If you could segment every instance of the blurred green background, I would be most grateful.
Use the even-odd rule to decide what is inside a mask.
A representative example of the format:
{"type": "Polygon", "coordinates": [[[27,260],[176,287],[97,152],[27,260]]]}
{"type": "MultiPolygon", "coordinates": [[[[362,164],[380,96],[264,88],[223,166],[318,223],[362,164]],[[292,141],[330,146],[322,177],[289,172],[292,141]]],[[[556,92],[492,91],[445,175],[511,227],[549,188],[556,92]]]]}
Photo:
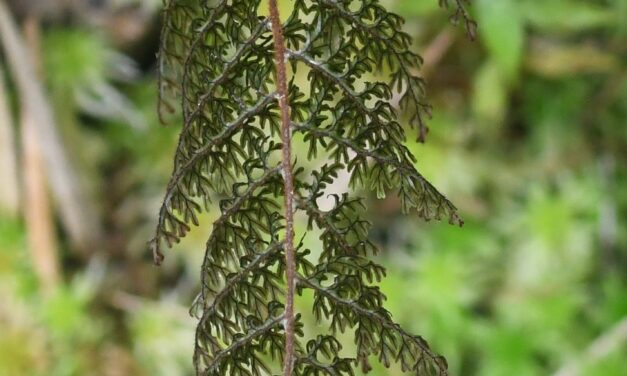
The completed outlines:
{"type": "MultiPolygon", "coordinates": [[[[458,206],[466,224],[462,229],[443,223],[425,223],[413,216],[401,216],[396,198],[369,201],[373,239],[384,248],[379,261],[389,269],[383,285],[393,317],[411,331],[423,335],[436,351],[447,357],[453,375],[510,376],[627,376],[627,0],[474,0],[470,11],[479,24],[477,41],[469,42],[462,27],[454,27],[435,0],[382,0],[407,19],[406,30],[414,36],[416,49],[425,59],[423,70],[434,112],[427,144],[408,143],[418,159],[418,168],[458,206]]],[[[160,0],[43,1],[9,0],[13,19],[26,39],[24,46],[36,64],[57,132],[86,201],[77,203],[79,208],[93,207],[98,219],[87,243],[74,242],[62,212],[63,205],[51,188],[46,149],[48,141],[29,138],[29,109],[4,48],[1,57],[0,128],[0,202],[0,375],[190,375],[195,321],[186,311],[198,287],[201,250],[216,213],[210,212],[181,245],[169,252],[162,268],[154,268],[146,247],[172,164],[178,124],[162,127],[157,120],[155,67],[160,0]]],[[[298,302],[306,322],[313,321],[306,298],[298,302]]],[[[375,368],[374,375],[401,375],[399,370],[375,368]]],[[[290,3],[282,1],[284,15],[290,3]]]]}

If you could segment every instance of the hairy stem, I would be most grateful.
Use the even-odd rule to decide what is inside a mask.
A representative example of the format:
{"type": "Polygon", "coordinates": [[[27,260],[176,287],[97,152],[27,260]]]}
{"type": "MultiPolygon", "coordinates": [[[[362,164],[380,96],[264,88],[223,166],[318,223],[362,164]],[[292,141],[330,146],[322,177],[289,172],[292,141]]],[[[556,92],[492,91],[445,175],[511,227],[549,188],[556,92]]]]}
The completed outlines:
{"type": "Polygon", "coordinates": [[[281,116],[282,162],[282,166],[284,181],[284,193],[286,230],[284,242],[284,248],[286,263],[286,280],[287,286],[285,310],[285,343],[284,376],[291,376],[294,362],[294,294],[296,273],[294,244],[293,213],[293,200],[294,196],[293,177],[291,161],[291,149],[290,110],[288,102],[288,96],[285,59],[285,43],[276,0],[269,0],[269,12],[273,35],[278,97],[281,116]]]}

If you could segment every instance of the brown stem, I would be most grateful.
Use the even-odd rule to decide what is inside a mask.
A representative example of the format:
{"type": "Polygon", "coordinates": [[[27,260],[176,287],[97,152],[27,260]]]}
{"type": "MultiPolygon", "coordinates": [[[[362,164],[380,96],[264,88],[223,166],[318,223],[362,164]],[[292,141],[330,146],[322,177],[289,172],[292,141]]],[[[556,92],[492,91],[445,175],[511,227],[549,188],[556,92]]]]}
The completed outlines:
{"type": "Polygon", "coordinates": [[[17,149],[15,135],[13,119],[9,103],[8,86],[5,85],[4,76],[4,68],[0,62],[0,168],[3,180],[0,184],[0,213],[7,214],[12,218],[17,217],[20,211],[20,197],[19,182],[17,149]]]}
{"type": "Polygon", "coordinates": [[[294,293],[296,273],[294,244],[294,235],[293,204],[294,192],[291,159],[291,149],[290,110],[288,102],[288,95],[285,60],[286,56],[284,38],[276,0],[269,0],[269,10],[274,42],[274,46],[278,97],[281,116],[282,162],[282,166],[284,181],[284,193],[286,228],[284,247],[286,263],[286,280],[287,286],[285,312],[285,345],[284,376],[291,376],[294,362],[294,293]]]}
{"type": "MultiPolygon", "coordinates": [[[[60,281],[60,270],[56,236],[54,226],[54,222],[46,178],[44,159],[41,141],[38,137],[35,121],[35,116],[29,108],[22,102],[21,121],[22,159],[24,186],[24,213],[28,236],[28,243],[31,253],[32,263],[40,284],[40,289],[45,296],[50,296],[58,285],[60,281]]],[[[34,63],[40,62],[40,37],[39,22],[37,18],[30,16],[24,21],[25,42],[34,63]]]]}
{"type": "Polygon", "coordinates": [[[33,129],[39,141],[48,182],[50,183],[51,192],[59,211],[61,221],[67,230],[68,236],[74,248],[86,255],[98,247],[101,243],[102,230],[97,213],[96,206],[85,190],[71,161],[59,132],[51,104],[42,84],[38,79],[36,66],[26,47],[26,45],[4,0],[0,0],[0,46],[3,50],[7,65],[11,70],[13,80],[20,99],[20,103],[32,118],[33,129]]]}

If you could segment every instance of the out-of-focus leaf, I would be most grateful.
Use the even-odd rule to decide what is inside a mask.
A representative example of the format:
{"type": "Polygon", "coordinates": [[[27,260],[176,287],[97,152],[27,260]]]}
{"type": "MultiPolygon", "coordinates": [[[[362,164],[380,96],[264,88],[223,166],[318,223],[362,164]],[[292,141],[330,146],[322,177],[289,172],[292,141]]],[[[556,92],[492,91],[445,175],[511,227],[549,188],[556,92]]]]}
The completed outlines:
{"type": "MultiPolygon", "coordinates": [[[[2,302],[0,309],[0,375],[5,376],[20,375],[31,376],[49,374],[44,372],[48,361],[46,351],[46,342],[41,333],[36,327],[29,307],[16,291],[11,291],[11,284],[0,284],[0,298],[2,302]]],[[[2,282],[7,282],[4,278],[2,282]]]]}
{"type": "Polygon", "coordinates": [[[603,28],[616,25],[619,20],[618,14],[609,7],[605,7],[598,4],[594,4],[590,1],[552,0],[523,0],[520,7],[522,13],[531,25],[545,32],[582,32],[589,29],[598,28],[603,28]]]}
{"type": "Polygon", "coordinates": [[[103,38],[99,37],[95,34],[79,30],[53,30],[45,37],[44,59],[45,69],[52,91],[62,93],[69,91],[73,97],[73,101],[83,112],[102,119],[115,119],[137,128],[143,128],[147,125],[144,117],[132,104],[130,100],[108,81],[115,80],[126,82],[131,82],[138,74],[136,66],[130,58],[113,51],[103,38]]]}
{"type": "Polygon", "coordinates": [[[502,121],[505,114],[507,103],[507,92],[506,85],[499,70],[497,65],[492,61],[487,61],[478,72],[475,78],[472,106],[477,118],[482,120],[483,129],[489,129],[499,125],[502,121]]]}
{"type": "Polygon", "coordinates": [[[479,35],[488,50],[490,54],[498,65],[507,80],[514,80],[518,72],[522,56],[524,44],[524,26],[517,0],[478,0],[473,3],[476,9],[479,28],[479,35]]]}
{"type": "Polygon", "coordinates": [[[142,113],[138,111],[126,97],[113,86],[105,82],[98,82],[85,89],[80,89],[76,91],[76,100],[81,109],[90,115],[104,119],[118,119],[122,122],[128,124],[136,129],[142,129],[146,127],[146,122],[142,113]]]}
{"type": "Polygon", "coordinates": [[[488,332],[486,340],[481,343],[482,350],[486,352],[484,371],[480,374],[483,376],[500,376],[512,374],[512,370],[515,370],[515,376],[533,376],[542,374],[536,362],[533,362],[535,342],[537,332],[531,332],[520,328],[516,328],[509,325],[493,326],[488,332]]]}
{"type": "Polygon", "coordinates": [[[624,376],[627,368],[627,357],[624,355],[627,351],[627,345],[623,345],[601,360],[592,363],[583,368],[581,375],[592,376],[624,376]]]}
{"type": "Polygon", "coordinates": [[[600,307],[596,307],[599,311],[599,319],[602,325],[610,325],[615,322],[617,322],[627,316],[627,284],[617,276],[613,275],[609,275],[605,280],[602,287],[605,300],[604,306],[600,307]]]}
{"type": "Polygon", "coordinates": [[[146,375],[155,375],[174,376],[191,374],[191,365],[188,354],[193,351],[188,339],[194,334],[193,319],[181,313],[186,313],[184,308],[178,309],[179,307],[171,303],[167,304],[158,304],[145,302],[140,309],[130,314],[130,326],[133,336],[134,355],[146,375]]]}
{"type": "Polygon", "coordinates": [[[617,15],[617,29],[619,33],[623,36],[627,35],[627,1],[623,0],[613,0],[612,2],[614,11],[617,15]]]}
{"type": "Polygon", "coordinates": [[[90,320],[88,313],[88,296],[84,296],[83,292],[77,291],[81,288],[74,287],[80,284],[75,284],[70,286],[61,288],[44,304],[43,316],[43,320],[50,329],[54,337],[66,341],[82,341],[97,338],[99,329],[95,322],[90,320]]]}
{"type": "Polygon", "coordinates": [[[437,1],[413,1],[397,0],[397,8],[400,13],[406,16],[416,16],[428,14],[438,10],[439,8],[437,1]]]}
{"type": "Polygon", "coordinates": [[[66,90],[90,84],[95,81],[106,80],[106,56],[107,46],[103,39],[93,33],[77,30],[51,30],[46,33],[43,44],[44,52],[44,70],[48,75],[51,86],[66,90]]]}
{"type": "Polygon", "coordinates": [[[597,73],[606,73],[614,71],[620,68],[621,64],[615,55],[601,50],[594,46],[585,44],[581,45],[564,46],[555,44],[544,43],[540,41],[536,41],[532,46],[525,62],[526,67],[540,75],[552,78],[558,78],[580,74],[597,73]]]}

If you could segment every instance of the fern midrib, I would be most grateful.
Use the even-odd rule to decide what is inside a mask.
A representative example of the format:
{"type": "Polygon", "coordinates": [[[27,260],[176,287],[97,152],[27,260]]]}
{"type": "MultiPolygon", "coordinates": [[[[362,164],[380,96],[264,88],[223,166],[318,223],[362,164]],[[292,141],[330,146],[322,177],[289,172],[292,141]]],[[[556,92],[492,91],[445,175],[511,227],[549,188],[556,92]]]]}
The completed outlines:
{"type": "Polygon", "coordinates": [[[294,243],[294,186],[291,156],[291,130],[290,107],[288,101],[287,72],[285,64],[286,56],[286,47],[278,7],[276,0],[268,0],[270,14],[269,18],[271,23],[274,42],[276,81],[281,118],[282,164],[282,170],[284,182],[285,230],[284,250],[286,263],[286,282],[285,325],[285,343],[284,376],[291,376],[293,371],[295,354],[295,330],[294,301],[296,277],[296,265],[294,243]]]}

